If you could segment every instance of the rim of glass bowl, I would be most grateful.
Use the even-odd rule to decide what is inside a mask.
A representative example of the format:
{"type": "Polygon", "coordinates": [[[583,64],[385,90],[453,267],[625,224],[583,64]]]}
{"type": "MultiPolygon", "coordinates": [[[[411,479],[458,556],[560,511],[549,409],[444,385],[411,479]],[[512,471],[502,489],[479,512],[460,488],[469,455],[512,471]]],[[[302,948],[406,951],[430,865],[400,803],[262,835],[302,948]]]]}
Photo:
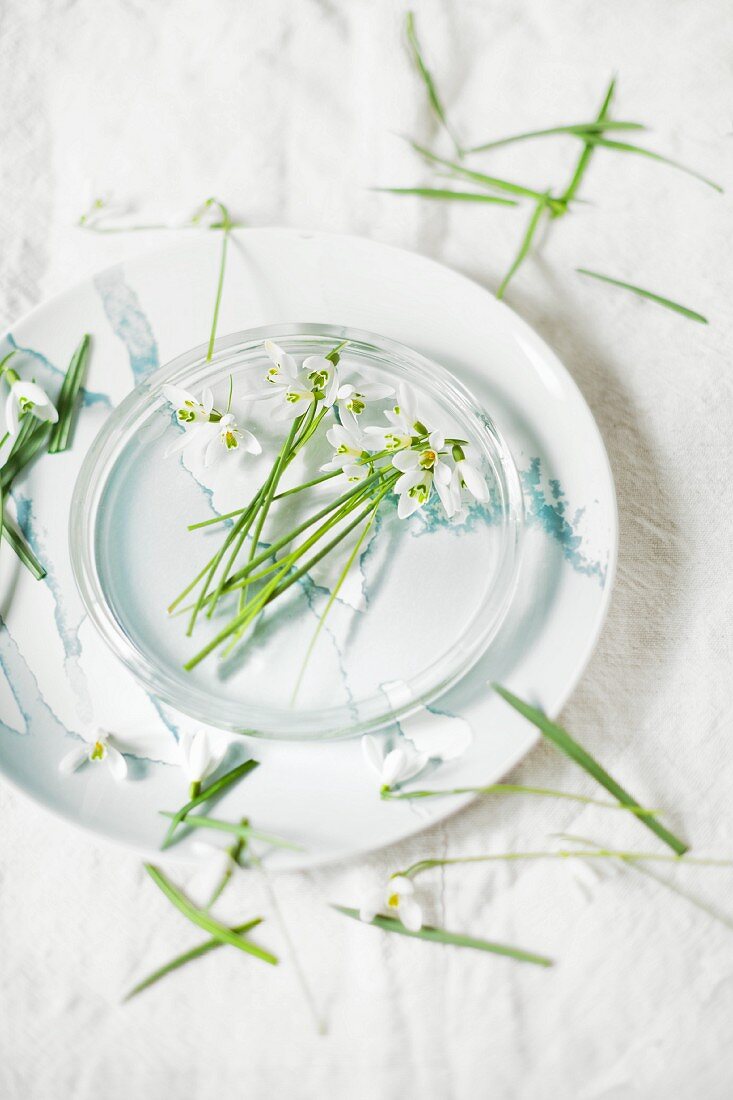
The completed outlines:
{"type": "Polygon", "coordinates": [[[437,698],[464,677],[484,653],[504,619],[518,582],[524,510],[520,481],[512,455],[504,439],[464,385],[446,369],[400,343],[372,333],[345,326],[308,323],[283,323],[248,329],[217,339],[211,359],[206,361],[206,343],[177,356],[135,387],[113,412],[93,442],[83,462],[72,497],[69,532],[71,565],[85,608],[103,640],[142,685],[167,704],[197,720],[232,731],[278,740],[315,740],[363,734],[399,721],[437,698]],[[493,459],[493,472],[502,495],[503,534],[496,580],[469,622],[459,644],[409,682],[403,705],[390,705],[383,694],[358,705],[363,716],[356,722],[348,705],[305,711],[276,709],[219,698],[194,683],[187,685],[142,652],[118,621],[104,594],[96,564],[95,539],[99,504],[116,461],[138,424],[166,402],[160,390],[164,382],[196,390],[199,375],[217,373],[227,364],[259,349],[266,338],[287,345],[298,342],[301,355],[303,345],[348,341],[350,348],[387,366],[396,365],[419,386],[431,381],[475,426],[476,433],[493,459]]]}

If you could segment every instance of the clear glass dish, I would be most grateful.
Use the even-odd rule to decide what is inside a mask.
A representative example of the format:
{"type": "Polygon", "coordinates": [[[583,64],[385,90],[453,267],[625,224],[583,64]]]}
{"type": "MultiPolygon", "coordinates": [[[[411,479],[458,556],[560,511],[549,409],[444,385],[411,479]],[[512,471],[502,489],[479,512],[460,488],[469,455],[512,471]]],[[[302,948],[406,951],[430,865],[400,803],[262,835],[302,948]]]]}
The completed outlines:
{"type": "MultiPolygon", "coordinates": [[[[74,573],[85,607],[105,642],[141,683],[159,699],[198,720],[224,729],[278,739],[321,739],[375,731],[436,700],[469,671],[491,643],[509,607],[517,582],[523,521],[522,493],[514,461],[498,430],[462,384],[444,368],[392,340],[346,327],[309,324],[279,324],[241,332],[218,340],[209,362],[204,345],[176,358],[136,388],[112,414],[86,456],[74,491],[70,521],[70,549],[74,573]],[[193,637],[186,637],[186,621],[165,609],[217,548],[224,532],[221,523],[189,533],[186,525],[244,506],[262,480],[288,427],[271,421],[269,403],[239,403],[238,393],[249,390],[269,365],[262,344],[268,338],[298,358],[328,351],[344,340],[341,368],[393,386],[405,381],[415,391],[422,420],[468,442],[473,463],[480,466],[492,494],[487,504],[471,503],[462,522],[448,522],[435,492],[427,505],[408,520],[398,519],[394,494],[384,502],[348,582],[330,608],[295,698],[293,693],[303,661],[331,592],[327,576],[307,575],[265,611],[248,643],[227,662],[213,655],[188,672],[182,666],[221,627],[221,619],[200,619],[193,637]],[[164,455],[180,430],[160,389],[167,382],[198,394],[206,385],[213,389],[218,407],[225,406],[231,378],[234,395],[233,411],[263,442],[263,457],[233,453],[210,469],[194,458],[164,455]]],[[[307,447],[312,477],[331,452],[322,436],[307,447]]],[[[392,402],[382,401],[375,422],[392,402]]]]}

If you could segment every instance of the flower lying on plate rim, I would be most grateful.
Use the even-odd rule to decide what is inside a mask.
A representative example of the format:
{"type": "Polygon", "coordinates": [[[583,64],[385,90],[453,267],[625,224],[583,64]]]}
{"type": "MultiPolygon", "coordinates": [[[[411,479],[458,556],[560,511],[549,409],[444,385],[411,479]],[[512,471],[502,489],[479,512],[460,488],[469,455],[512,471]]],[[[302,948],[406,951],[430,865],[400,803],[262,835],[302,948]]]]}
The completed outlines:
{"type": "Polygon", "coordinates": [[[106,731],[99,729],[94,733],[94,739],[88,742],[84,741],[77,745],[59,761],[59,771],[64,775],[69,775],[86,763],[106,763],[114,778],[118,781],[126,780],[128,773],[128,766],[125,757],[112,743],[112,735],[106,731]]]}

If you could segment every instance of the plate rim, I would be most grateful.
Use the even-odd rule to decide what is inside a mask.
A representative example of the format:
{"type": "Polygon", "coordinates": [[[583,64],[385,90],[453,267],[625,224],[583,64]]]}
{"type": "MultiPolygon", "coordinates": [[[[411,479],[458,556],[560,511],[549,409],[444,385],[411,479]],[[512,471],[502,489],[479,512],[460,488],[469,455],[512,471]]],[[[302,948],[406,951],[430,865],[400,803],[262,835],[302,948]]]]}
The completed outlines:
{"type": "MultiPolygon", "coordinates": [[[[547,340],[516,312],[479,281],[450,265],[418,251],[360,235],[273,225],[236,228],[230,232],[237,238],[274,235],[307,240],[324,239],[391,252],[398,258],[405,256],[460,281],[473,292],[480,291],[504,318],[513,337],[519,333],[541,349],[545,361],[572,394],[576,405],[582,409],[597,448],[609,488],[609,541],[606,574],[592,629],[562,689],[551,693],[544,709],[548,717],[555,720],[573,694],[594,653],[606,622],[617,577],[620,535],[618,501],[613,471],[602,434],[591,409],[575,379],[547,340]]],[[[199,245],[213,238],[197,229],[195,239],[189,229],[171,230],[174,238],[163,245],[148,248],[91,270],[70,284],[50,295],[1,330],[0,340],[12,337],[19,328],[29,325],[50,308],[57,308],[106,273],[175,252],[188,237],[199,245]]],[[[337,865],[409,839],[438,823],[449,819],[482,796],[467,794],[454,796],[428,820],[409,824],[394,838],[335,854],[326,852],[298,861],[273,865],[272,872],[287,873],[337,865]]],[[[97,841],[135,854],[145,859],[173,865],[189,864],[194,860],[189,853],[152,849],[93,828],[47,802],[39,795],[0,769],[1,781],[55,818],[97,841]]],[[[494,782],[509,774],[541,740],[539,730],[528,728],[529,737],[502,767],[494,782]]],[[[256,744],[261,739],[242,734],[243,738],[256,744]]]]}

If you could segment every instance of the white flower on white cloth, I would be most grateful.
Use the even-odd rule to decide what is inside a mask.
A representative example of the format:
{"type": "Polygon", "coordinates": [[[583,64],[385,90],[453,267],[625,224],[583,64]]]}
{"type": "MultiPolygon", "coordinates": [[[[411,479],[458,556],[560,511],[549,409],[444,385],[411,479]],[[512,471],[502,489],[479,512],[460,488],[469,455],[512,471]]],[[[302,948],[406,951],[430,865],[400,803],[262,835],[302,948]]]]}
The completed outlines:
{"type": "Polygon", "coordinates": [[[213,743],[210,734],[204,729],[199,729],[194,732],[184,731],[179,738],[178,747],[180,765],[191,785],[199,785],[219,767],[226,753],[228,745],[224,738],[213,743]]]}
{"type": "Polygon", "coordinates": [[[334,449],[334,453],[331,459],[320,468],[322,472],[341,471],[351,483],[363,480],[368,474],[368,456],[366,448],[369,441],[354,420],[347,424],[335,424],[326,432],[326,438],[334,449]]]}
{"type": "Polygon", "coordinates": [[[5,374],[10,385],[10,389],[6,401],[5,410],[7,430],[11,436],[16,436],[20,428],[20,421],[25,416],[30,415],[39,420],[54,423],[58,420],[58,412],[45,391],[37,383],[22,381],[12,369],[6,369],[5,374]]]}
{"type": "Polygon", "coordinates": [[[440,453],[446,441],[442,433],[435,431],[430,433],[427,446],[421,449],[412,448],[399,451],[392,460],[392,465],[402,473],[394,485],[394,492],[399,496],[398,513],[399,518],[407,518],[428,502],[434,483],[447,511],[452,501],[450,497],[449,488],[452,476],[452,469],[442,458],[440,453]]]}
{"type": "Polygon", "coordinates": [[[59,771],[64,775],[69,775],[86,763],[106,763],[114,778],[118,781],[124,780],[128,773],[128,766],[124,756],[112,743],[112,735],[106,731],[99,729],[95,731],[92,741],[79,743],[59,761],[59,771]]]}
{"type": "Polygon", "coordinates": [[[423,770],[428,762],[428,756],[417,751],[409,740],[402,740],[397,747],[387,752],[384,740],[371,735],[366,735],[361,738],[362,751],[366,762],[379,775],[381,790],[388,790],[413,778],[423,770]]]}
{"type": "Polygon", "coordinates": [[[379,914],[397,917],[408,931],[417,932],[422,928],[423,918],[421,907],[414,897],[414,883],[403,875],[397,875],[389,879],[386,885],[369,891],[360,908],[360,920],[370,923],[379,914]]]}
{"type": "Polygon", "coordinates": [[[170,384],[163,384],[162,392],[167,401],[175,408],[177,421],[184,426],[189,426],[195,423],[209,422],[214,402],[213,391],[207,387],[202,392],[201,399],[197,398],[187,390],[170,384]]]}
{"type": "Polygon", "coordinates": [[[387,384],[369,381],[358,375],[350,381],[340,385],[337,392],[336,403],[341,414],[348,413],[353,418],[360,416],[366,409],[369,402],[382,400],[394,394],[394,388],[387,384]]]}

